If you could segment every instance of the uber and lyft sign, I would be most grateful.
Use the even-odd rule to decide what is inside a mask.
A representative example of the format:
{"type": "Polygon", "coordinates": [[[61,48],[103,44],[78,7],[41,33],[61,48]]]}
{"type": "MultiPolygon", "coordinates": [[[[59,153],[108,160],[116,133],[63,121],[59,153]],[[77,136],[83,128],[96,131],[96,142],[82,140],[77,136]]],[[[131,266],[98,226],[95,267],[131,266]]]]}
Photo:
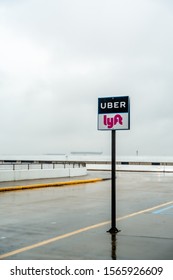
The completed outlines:
{"type": "Polygon", "coordinates": [[[117,97],[108,97],[98,98],[98,130],[126,130],[130,129],[130,101],[128,96],[121,96],[117,97]]]}

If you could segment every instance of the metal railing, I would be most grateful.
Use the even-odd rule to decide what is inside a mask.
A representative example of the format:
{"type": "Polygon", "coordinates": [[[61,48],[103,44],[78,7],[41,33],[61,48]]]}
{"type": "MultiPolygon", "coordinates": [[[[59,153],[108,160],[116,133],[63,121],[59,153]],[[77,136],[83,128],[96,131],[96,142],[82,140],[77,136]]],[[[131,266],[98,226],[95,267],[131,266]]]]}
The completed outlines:
{"type": "Polygon", "coordinates": [[[49,169],[68,168],[79,168],[86,167],[86,163],[85,162],[73,161],[34,161],[35,162],[27,161],[0,161],[0,170],[25,170],[44,169],[49,169]]]}
{"type": "MultiPolygon", "coordinates": [[[[116,164],[119,165],[150,165],[154,166],[155,165],[160,166],[158,165],[163,166],[173,166],[173,162],[157,162],[141,161],[116,161],[116,164]]],[[[95,164],[100,165],[104,164],[109,165],[111,164],[111,161],[85,161],[86,164],[95,164]]]]}

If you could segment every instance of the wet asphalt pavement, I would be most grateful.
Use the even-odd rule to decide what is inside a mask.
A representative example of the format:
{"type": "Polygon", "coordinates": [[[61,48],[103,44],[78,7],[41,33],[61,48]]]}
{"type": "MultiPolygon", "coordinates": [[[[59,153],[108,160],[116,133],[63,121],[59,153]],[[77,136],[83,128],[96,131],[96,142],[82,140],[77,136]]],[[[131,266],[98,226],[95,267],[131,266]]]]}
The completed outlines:
{"type": "MultiPolygon", "coordinates": [[[[0,259],[7,259],[58,260],[70,259],[107,260],[115,259],[124,260],[136,259],[167,260],[173,260],[173,173],[151,173],[117,172],[117,228],[122,231],[115,235],[112,235],[106,231],[110,229],[111,209],[111,180],[106,180],[101,182],[84,184],[61,187],[52,187],[39,189],[5,192],[0,192],[0,259]]],[[[90,172],[85,178],[110,178],[110,172],[90,172]]],[[[35,180],[40,184],[43,180],[35,180]]],[[[27,181],[20,184],[32,183],[27,181]]],[[[4,187],[1,182],[0,187],[4,187]]]]}

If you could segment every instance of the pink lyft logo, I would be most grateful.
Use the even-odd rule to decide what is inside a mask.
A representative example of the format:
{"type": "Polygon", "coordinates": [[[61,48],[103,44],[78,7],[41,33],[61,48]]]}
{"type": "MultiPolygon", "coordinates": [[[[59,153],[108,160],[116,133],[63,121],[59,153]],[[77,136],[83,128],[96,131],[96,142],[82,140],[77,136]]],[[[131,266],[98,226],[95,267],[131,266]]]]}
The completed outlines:
{"type": "Polygon", "coordinates": [[[123,125],[123,119],[121,115],[117,114],[113,117],[107,117],[107,115],[104,115],[104,120],[103,118],[104,125],[111,129],[111,128],[118,123],[121,125],[123,125]]]}

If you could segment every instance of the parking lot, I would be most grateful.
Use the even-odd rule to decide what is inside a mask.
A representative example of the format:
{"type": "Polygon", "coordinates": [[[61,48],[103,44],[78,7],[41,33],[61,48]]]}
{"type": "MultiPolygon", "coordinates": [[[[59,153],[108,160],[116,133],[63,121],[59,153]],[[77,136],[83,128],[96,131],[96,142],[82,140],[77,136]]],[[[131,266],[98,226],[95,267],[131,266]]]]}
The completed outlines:
{"type": "MultiPolygon", "coordinates": [[[[143,172],[117,172],[117,228],[121,231],[114,236],[107,232],[110,228],[111,224],[111,181],[109,180],[93,183],[75,185],[60,187],[53,187],[37,189],[5,192],[0,192],[0,259],[33,260],[62,260],[66,259],[71,260],[81,259],[96,260],[108,260],[115,259],[124,260],[137,259],[156,260],[160,259],[169,260],[173,260],[173,197],[172,193],[173,181],[173,173],[143,172]]],[[[110,177],[109,171],[97,172],[90,171],[86,178],[97,177],[106,178],[110,177]]]]}

